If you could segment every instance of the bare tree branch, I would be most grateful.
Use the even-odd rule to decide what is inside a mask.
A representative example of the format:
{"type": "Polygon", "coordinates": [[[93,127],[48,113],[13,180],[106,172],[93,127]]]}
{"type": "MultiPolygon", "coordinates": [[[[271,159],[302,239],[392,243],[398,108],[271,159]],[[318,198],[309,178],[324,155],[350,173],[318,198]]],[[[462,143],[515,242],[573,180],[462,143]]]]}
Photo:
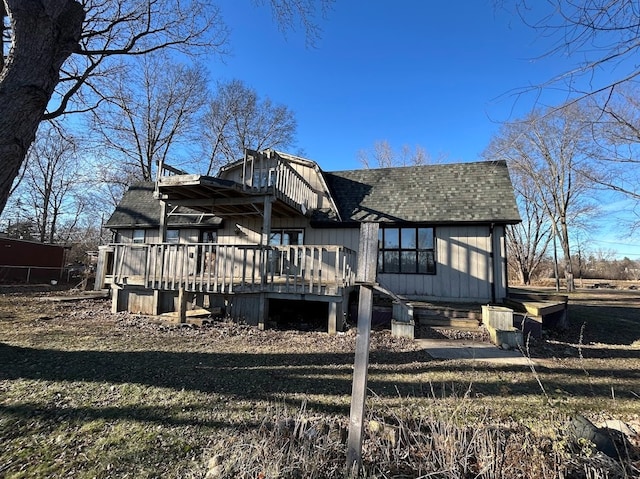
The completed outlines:
{"type": "MultiPolygon", "coordinates": [[[[486,159],[503,159],[508,162],[510,170],[527,188],[521,188],[519,192],[525,196],[527,208],[535,205],[539,212],[525,213],[535,219],[544,217],[544,224],[550,225],[553,236],[557,237],[563,250],[568,292],[573,290],[573,275],[571,261],[571,230],[580,226],[580,221],[587,213],[595,211],[596,206],[590,201],[588,196],[593,184],[588,177],[597,176],[584,153],[584,145],[589,139],[589,123],[585,118],[585,112],[574,105],[551,113],[533,113],[522,121],[504,125],[501,131],[493,140],[483,155],[486,159]]],[[[534,229],[527,234],[537,233],[534,229]]]]}
{"type": "Polygon", "coordinates": [[[234,161],[242,157],[246,148],[260,150],[268,148],[283,149],[294,145],[297,126],[294,113],[283,105],[276,105],[268,98],[261,100],[255,91],[239,80],[218,83],[216,92],[203,119],[204,136],[208,160],[207,174],[211,174],[217,168],[227,162],[234,161]]]}

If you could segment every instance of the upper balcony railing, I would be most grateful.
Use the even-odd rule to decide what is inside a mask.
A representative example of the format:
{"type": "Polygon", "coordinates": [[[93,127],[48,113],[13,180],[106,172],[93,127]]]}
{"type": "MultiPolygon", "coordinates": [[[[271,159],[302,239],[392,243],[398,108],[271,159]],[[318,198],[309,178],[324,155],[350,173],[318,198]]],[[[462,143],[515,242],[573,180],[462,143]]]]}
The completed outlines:
{"type": "Polygon", "coordinates": [[[266,192],[273,191],[278,199],[287,202],[292,206],[296,207],[303,210],[303,212],[312,210],[318,208],[318,195],[300,173],[287,163],[283,161],[279,161],[275,167],[267,167],[256,165],[251,170],[250,181],[248,175],[245,177],[244,184],[253,190],[266,192]]]}
{"type": "Polygon", "coordinates": [[[112,257],[104,263],[110,265],[105,272],[105,281],[120,285],[138,285],[149,289],[176,290],[183,288],[187,291],[217,293],[250,292],[274,292],[331,295],[341,294],[343,288],[353,285],[355,280],[356,252],[342,246],[328,245],[264,246],[250,245],[229,245],[205,243],[181,244],[161,243],[157,244],[114,244],[104,248],[104,252],[112,257]]]}
{"type": "MultiPolygon", "coordinates": [[[[288,162],[273,151],[265,152],[254,152],[250,155],[247,155],[242,163],[234,165],[230,170],[232,174],[221,174],[221,178],[235,181],[241,185],[242,189],[261,194],[274,194],[276,198],[286,203],[304,214],[318,208],[319,202],[318,194],[307,180],[288,162]],[[239,174],[237,171],[233,174],[235,168],[240,168],[239,174]]],[[[183,176],[188,175],[185,171],[175,168],[162,162],[158,162],[158,177],[156,183],[156,189],[163,178],[170,176],[183,176]]]]}

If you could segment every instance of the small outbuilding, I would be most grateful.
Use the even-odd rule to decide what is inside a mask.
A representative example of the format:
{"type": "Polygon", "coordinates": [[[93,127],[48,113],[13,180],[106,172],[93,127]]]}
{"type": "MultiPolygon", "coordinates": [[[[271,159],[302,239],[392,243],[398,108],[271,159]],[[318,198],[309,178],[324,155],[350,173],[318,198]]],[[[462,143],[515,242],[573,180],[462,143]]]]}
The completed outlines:
{"type": "Polygon", "coordinates": [[[56,281],[60,281],[63,277],[65,267],[67,248],[61,245],[47,244],[26,240],[0,237],[0,283],[38,283],[56,281]]]}

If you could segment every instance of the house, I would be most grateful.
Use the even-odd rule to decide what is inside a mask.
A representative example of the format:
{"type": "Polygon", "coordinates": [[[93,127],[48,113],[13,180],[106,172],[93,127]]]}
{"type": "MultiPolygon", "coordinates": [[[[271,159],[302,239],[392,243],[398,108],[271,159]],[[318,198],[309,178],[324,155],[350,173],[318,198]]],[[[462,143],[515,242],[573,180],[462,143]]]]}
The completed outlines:
{"type": "Polygon", "coordinates": [[[360,226],[364,221],[380,224],[377,256],[365,259],[377,265],[377,282],[402,300],[501,302],[507,294],[505,226],[521,221],[505,161],[417,166],[325,172],[313,161],[271,150],[247,151],[245,158],[222,168],[217,176],[190,175],[164,166],[156,182],[131,186],[105,226],[114,231],[114,243],[100,248],[96,287],[112,286],[114,309],[154,314],[185,309],[185,303],[206,307],[223,307],[232,317],[263,327],[303,308],[322,317],[331,333],[340,328],[356,285],[360,226]]]}

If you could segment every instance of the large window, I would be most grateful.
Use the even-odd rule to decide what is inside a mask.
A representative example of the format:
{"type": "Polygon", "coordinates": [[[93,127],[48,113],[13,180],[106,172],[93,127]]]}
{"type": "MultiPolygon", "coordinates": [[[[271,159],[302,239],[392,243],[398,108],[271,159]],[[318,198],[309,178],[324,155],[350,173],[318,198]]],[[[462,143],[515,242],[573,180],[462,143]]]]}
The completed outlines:
{"type": "Polygon", "coordinates": [[[269,242],[270,245],[303,245],[303,230],[281,230],[275,229],[271,231],[269,242]]]}
{"type": "Polygon", "coordinates": [[[432,274],[436,274],[435,259],[435,252],[434,229],[426,227],[384,227],[379,229],[379,246],[378,273],[432,274]]]}

